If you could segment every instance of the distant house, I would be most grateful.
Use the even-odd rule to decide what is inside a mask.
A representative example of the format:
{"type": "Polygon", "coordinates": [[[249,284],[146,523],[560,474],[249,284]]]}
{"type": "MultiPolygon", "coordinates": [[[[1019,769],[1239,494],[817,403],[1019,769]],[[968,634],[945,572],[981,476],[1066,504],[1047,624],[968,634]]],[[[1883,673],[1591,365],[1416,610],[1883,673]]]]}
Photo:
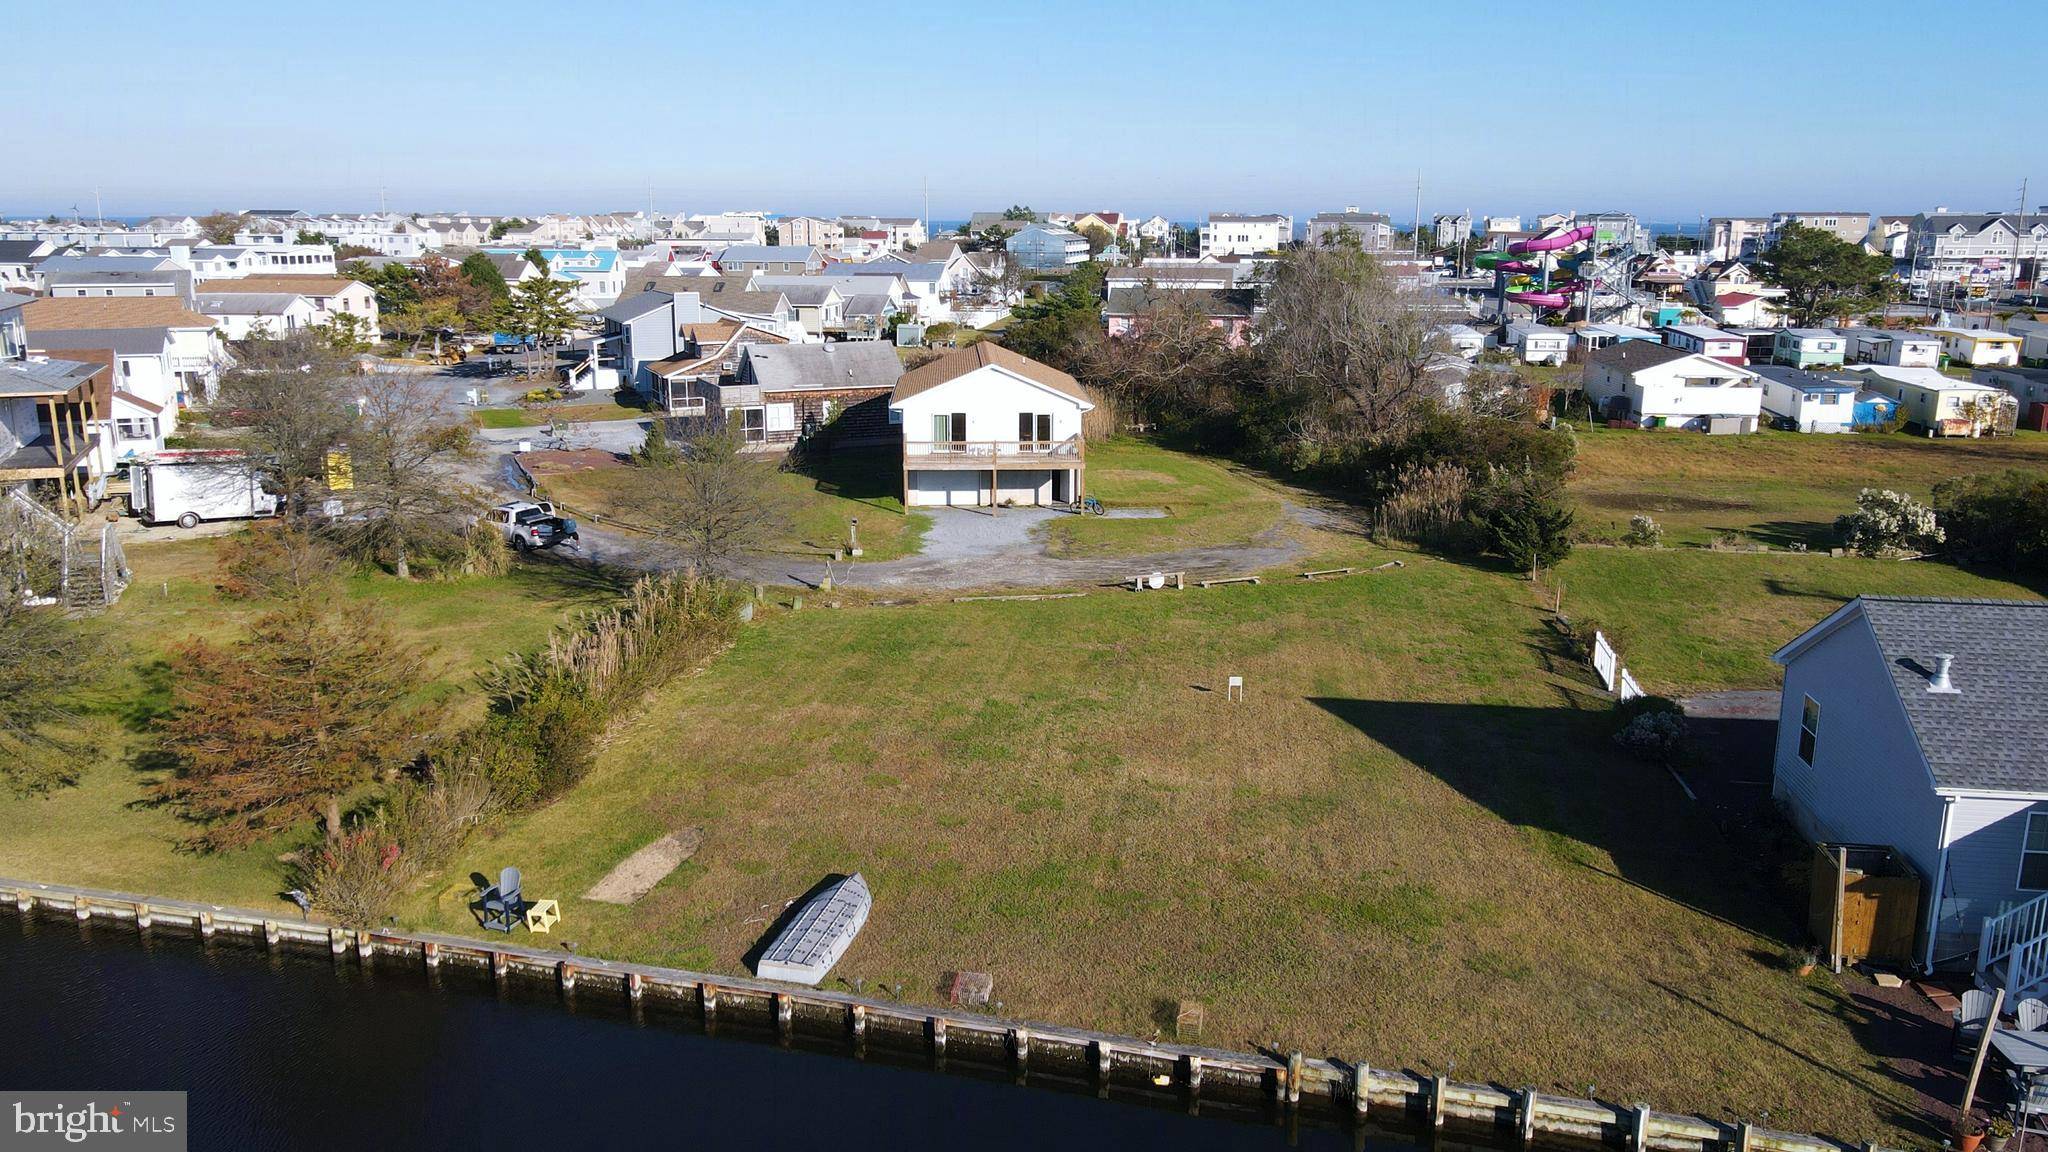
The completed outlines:
{"type": "Polygon", "coordinates": [[[1776,319],[1777,311],[1771,299],[1759,293],[1739,290],[1732,290],[1716,294],[1708,311],[1718,325],[1742,327],[1765,325],[1776,319]]]}
{"type": "Polygon", "coordinates": [[[1200,307],[1209,324],[1221,332],[1227,345],[1234,348],[1243,347],[1249,342],[1254,320],[1254,291],[1247,289],[1169,291],[1155,288],[1137,287],[1110,289],[1103,310],[1105,329],[1110,337],[1120,337],[1142,331],[1148,317],[1183,300],[1200,307]]]}
{"type": "Polygon", "coordinates": [[[1341,212],[1323,212],[1311,216],[1307,223],[1307,244],[1311,247],[1334,245],[1347,236],[1365,252],[1377,254],[1391,251],[1393,244],[1393,228],[1389,217],[1382,213],[1361,212],[1356,206],[1348,206],[1341,212]]]}
{"type": "Polygon", "coordinates": [[[1625,341],[1645,341],[1653,344],[1662,342],[1661,333],[1656,330],[1626,325],[1604,324],[1584,324],[1574,331],[1579,345],[1590,352],[1625,341]]]}
{"type": "Polygon", "coordinates": [[[359,318],[365,326],[365,334],[373,338],[379,330],[380,316],[375,292],[366,284],[348,277],[286,273],[282,274],[259,274],[227,280],[202,280],[195,287],[195,294],[241,293],[289,294],[305,298],[311,307],[311,325],[332,324],[343,312],[359,318]]]}
{"type": "Polygon", "coordinates": [[[1870,388],[1899,402],[1898,417],[1930,436],[1975,436],[2010,431],[2017,425],[2018,402],[2004,390],[1951,377],[1935,369],[1860,364],[1849,369],[1867,378],[1870,388]]]}
{"type": "Polygon", "coordinates": [[[1665,343],[1670,347],[1720,360],[1733,366],[1742,367],[1748,364],[1748,341],[1742,336],[1719,329],[1700,325],[1672,325],[1663,329],[1665,343]]]}
{"type": "Polygon", "coordinates": [[[843,329],[844,296],[830,283],[782,285],[780,289],[788,301],[796,320],[808,335],[822,341],[827,331],[837,332],[843,329]]]}
{"type": "Polygon", "coordinates": [[[1571,330],[1532,323],[1512,323],[1504,326],[1496,332],[1495,341],[1497,347],[1512,351],[1520,361],[1531,364],[1562,365],[1567,361],[1573,337],[1571,330]]]}
{"type": "Polygon", "coordinates": [[[818,272],[823,266],[823,256],[818,248],[807,245],[768,245],[742,244],[728,247],[718,255],[716,265],[722,273],[731,274],[752,272],[797,273],[818,272]]]}
{"type": "Polygon", "coordinates": [[[1766,248],[1776,243],[1787,226],[1793,224],[1827,233],[1844,243],[1861,244],[1870,233],[1872,215],[1867,211],[1839,210],[1780,212],[1773,214],[1762,246],[1766,248]]]}
{"type": "Polygon", "coordinates": [[[1037,271],[1061,271],[1085,263],[1089,257],[1087,238],[1068,229],[1044,224],[1029,224],[1013,233],[1005,243],[1009,258],[1022,268],[1037,271]]]}
{"type": "Polygon", "coordinates": [[[1282,214],[1212,213],[1199,231],[1199,253],[1202,257],[1235,255],[1255,256],[1274,252],[1293,240],[1293,217],[1282,214]]]}
{"type": "Polygon", "coordinates": [[[2048,322],[2022,317],[2016,317],[2007,321],[2005,327],[2008,332],[2021,337],[2022,342],[2020,351],[2021,363],[2028,365],[2048,366],[2048,322]]]}
{"type": "Polygon", "coordinates": [[[2018,415],[2025,427],[2038,431],[2048,431],[2048,368],[2029,368],[2000,367],[1975,369],[1972,373],[1972,383],[2001,389],[2011,394],[2019,405],[2018,415]]]}
{"type": "Polygon", "coordinates": [[[747,443],[781,447],[828,430],[836,444],[873,444],[893,439],[887,399],[903,373],[902,363],[891,344],[866,341],[807,344],[750,343],[740,347],[739,369],[730,377],[721,379],[709,397],[710,405],[738,427],[747,443]]]}
{"type": "Polygon", "coordinates": [[[1485,335],[1467,324],[1453,323],[1434,330],[1456,356],[1468,362],[1475,361],[1485,347],[1485,335]]]}
{"type": "Polygon", "coordinates": [[[1790,425],[1793,430],[1811,433],[1838,433],[1852,431],[1856,425],[1857,396],[1863,389],[1863,381],[1854,376],[1828,376],[1785,365],[1761,365],[1754,368],[1760,379],[1763,411],[1790,425]]]}
{"type": "Polygon", "coordinates": [[[821,248],[829,250],[838,247],[845,238],[846,230],[843,224],[837,221],[798,216],[779,220],[776,224],[778,242],[784,246],[821,248]]]}
{"type": "Polygon", "coordinates": [[[314,307],[306,297],[291,293],[235,292],[221,293],[209,292],[196,297],[194,307],[201,313],[213,319],[226,339],[237,341],[260,335],[275,338],[314,326],[314,307]]]}
{"type": "Polygon", "coordinates": [[[1936,337],[1910,331],[1858,327],[1843,330],[1848,342],[1848,361],[1856,363],[1883,364],[1904,367],[1939,367],[1942,342],[1936,337]]]}
{"type": "Polygon", "coordinates": [[[1788,328],[1777,331],[1773,344],[1773,359],[1777,364],[1800,368],[1829,367],[1842,365],[1846,359],[1847,338],[1832,329],[1810,328],[1788,328]]]}
{"type": "Polygon", "coordinates": [[[49,239],[0,239],[0,292],[32,293],[41,289],[42,283],[38,268],[41,263],[59,250],[59,245],[49,239]]]}
{"type": "Polygon", "coordinates": [[[1237,265],[1217,263],[1179,263],[1173,264],[1151,261],[1140,265],[1111,269],[1106,274],[1105,289],[1111,293],[1119,289],[1146,288],[1165,290],[1202,289],[1214,290],[1229,289],[1237,285],[1240,270],[1237,265]]]}
{"type": "MultiPolygon", "coordinates": [[[[1906,858],[1921,876],[1920,962],[1929,971],[1978,952],[1986,919],[2036,913],[2048,884],[2048,727],[2038,721],[2048,713],[2048,600],[1965,600],[1864,596],[1849,602],[1773,654],[1784,670],[1772,789],[1807,839],[1827,844],[1884,846],[1906,858]]],[[[2038,951],[2043,941],[2035,930],[1974,958],[1997,981],[2015,943],[2038,951]]],[[[2037,988],[2015,983],[2012,995],[2034,995],[2037,988]]]]}
{"type": "Polygon", "coordinates": [[[1171,238],[1173,226],[1164,216],[1154,215],[1137,225],[1136,231],[1139,238],[1156,243],[1163,243],[1171,238]]]}
{"type": "Polygon", "coordinates": [[[889,404],[892,420],[901,426],[903,449],[903,501],[906,506],[993,506],[1001,504],[1069,504],[1081,501],[1085,490],[1085,447],[1081,427],[1083,415],[1095,407],[1074,377],[983,340],[901,376],[889,404]]]}
{"type": "Polygon", "coordinates": [[[1940,340],[1943,353],[1950,361],[1974,367],[2014,366],[2018,364],[2022,337],[2010,333],[1986,329],[1971,329],[1947,327],[1926,327],[1918,330],[1940,340]]]}
{"type": "Polygon", "coordinates": [[[1762,392],[1756,373],[1714,357],[1666,345],[1627,340],[1589,354],[1584,370],[1585,393],[1609,419],[1635,420],[1647,427],[1684,428],[1716,433],[1747,433],[1756,431],[1762,409],[1762,392]]]}

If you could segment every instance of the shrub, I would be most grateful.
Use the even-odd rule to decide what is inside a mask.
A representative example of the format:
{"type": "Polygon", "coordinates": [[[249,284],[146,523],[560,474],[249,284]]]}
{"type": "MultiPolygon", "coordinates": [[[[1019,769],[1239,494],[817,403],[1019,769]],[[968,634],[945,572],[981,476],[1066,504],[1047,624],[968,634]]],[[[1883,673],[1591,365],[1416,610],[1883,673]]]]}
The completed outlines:
{"type": "Polygon", "coordinates": [[[1489,550],[1503,557],[1516,570],[1531,573],[1552,566],[1569,554],[1573,513],[1564,500],[1562,486],[1557,480],[1534,472],[1497,474],[1473,500],[1472,521],[1485,540],[1489,550]]]}
{"type": "Polygon", "coordinates": [[[1630,517],[1628,532],[1623,537],[1623,542],[1632,547],[1659,547],[1664,529],[1651,516],[1643,512],[1630,517]]]}
{"type": "Polygon", "coordinates": [[[1372,530],[1375,536],[1422,542],[1440,539],[1464,520],[1469,482],[1465,469],[1455,464],[1442,462],[1406,466],[1392,484],[1394,492],[1373,511],[1372,530]]]}
{"type": "Polygon", "coordinates": [[[1634,717],[1613,736],[1615,743],[1638,758],[1657,763],[1669,763],[1681,754],[1688,742],[1687,726],[1682,713],[1676,710],[1646,711],[1634,717]]]}
{"type": "Polygon", "coordinates": [[[668,574],[638,580],[622,605],[556,631],[543,650],[500,663],[486,678],[494,709],[484,723],[448,743],[432,757],[441,775],[481,775],[506,805],[517,806],[552,798],[586,774],[606,726],[621,707],[707,657],[730,638],[737,621],[739,598],[733,587],[690,574],[668,574]]]}
{"type": "Polygon", "coordinates": [[[1946,536],[1932,509],[1899,492],[1865,488],[1858,494],[1856,511],[1837,518],[1836,527],[1843,535],[1846,545],[1860,555],[1871,557],[1928,551],[1942,544],[1946,536]]]}
{"type": "Polygon", "coordinates": [[[243,601],[291,598],[305,596],[320,598],[331,592],[338,577],[339,557],[330,545],[302,522],[262,521],[224,540],[217,556],[218,591],[224,598],[243,601]]]}
{"type": "Polygon", "coordinates": [[[289,874],[292,883],[306,893],[314,907],[346,927],[364,928],[379,922],[418,879],[438,871],[456,852],[468,832],[494,804],[490,786],[479,776],[468,775],[433,781],[405,781],[393,788],[380,808],[328,843],[299,854],[289,874]]]}
{"type": "Polygon", "coordinates": [[[521,396],[521,403],[530,405],[550,403],[562,400],[565,394],[557,387],[543,387],[529,390],[521,396]]]}
{"type": "Polygon", "coordinates": [[[1933,489],[1933,505],[1951,546],[1958,551],[1999,564],[2032,571],[2048,571],[2048,475],[2036,470],[2011,469],[1999,473],[1943,480],[1933,489]]]}

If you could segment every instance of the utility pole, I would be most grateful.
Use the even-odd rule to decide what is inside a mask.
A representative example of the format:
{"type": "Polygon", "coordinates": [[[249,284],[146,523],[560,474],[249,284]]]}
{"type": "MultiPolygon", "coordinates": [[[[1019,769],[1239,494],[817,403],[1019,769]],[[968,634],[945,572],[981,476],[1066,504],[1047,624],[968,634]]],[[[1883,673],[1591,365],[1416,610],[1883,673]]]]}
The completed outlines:
{"type": "Polygon", "coordinates": [[[923,179],[923,208],[924,224],[927,242],[931,239],[931,222],[929,200],[929,179],[927,174],[923,179]]]}
{"type": "MultiPolygon", "coordinates": [[[[104,229],[104,218],[100,187],[96,184],[95,189],[95,196],[96,216],[99,228],[104,229]]],[[[2024,201],[2024,192],[2022,198],[2024,201]]]]}
{"type": "Polygon", "coordinates": [[[1419,168],[1416,184],[1415,211],[1412,238],[1413,257],[1419,261],[1420,232],[1420,224],[1422,200],[1422,172],[1419,168]]]}
{"type": "MultiPolygon", "coordinates": [[[[2016,287],[2020,271],[2020,259],[2021,243],[2027,228],[2028,178],[2023,177],[2019,195],[2018,225],[2015,231],[2013,276],[2016,287]]],[[[2037,250],[2034,274],[2030,281],[2038,292],[2040,255],[2037,250]]]]}

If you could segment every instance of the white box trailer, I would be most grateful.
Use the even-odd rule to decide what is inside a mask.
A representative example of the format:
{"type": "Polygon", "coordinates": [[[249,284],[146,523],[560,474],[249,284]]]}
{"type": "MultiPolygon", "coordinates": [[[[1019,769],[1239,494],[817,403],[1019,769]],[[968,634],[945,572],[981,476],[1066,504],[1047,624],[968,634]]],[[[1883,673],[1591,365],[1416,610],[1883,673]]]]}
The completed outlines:
{"type": "Polygon", "coordinates": [[[143,522],[152,525],[172,523],[191,529],[203,521],[275,516],[280,508],[281,498],[264,490],[258,473],[244,455],[236,452],[168,450],[132,467],[130,507],[143,522]]]}

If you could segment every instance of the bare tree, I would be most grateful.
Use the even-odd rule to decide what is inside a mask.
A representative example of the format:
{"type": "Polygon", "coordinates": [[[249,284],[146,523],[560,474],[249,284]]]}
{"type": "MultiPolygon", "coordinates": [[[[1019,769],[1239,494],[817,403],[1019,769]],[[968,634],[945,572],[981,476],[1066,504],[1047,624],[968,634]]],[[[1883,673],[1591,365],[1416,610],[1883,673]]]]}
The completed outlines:
{"type": "Polygon", "coordinates": [[[97,748],[73,707],[109,661],[109,647],[102,631],[86,629],[65,617],[62,606],[53,602],[61,577],[60,543],[38,532],[31,512],[0,496],[0,701],[0,780],[17,793],[39,792],[76,781],[82,760],[97,748]]]}
{"type": "Polygon", "coordinates": [[[1230,386],[1249,367],[1245,354],[1231,348],[1224,334],[1211,320],[1204,293],[1168,290],[1151,292],[1145,308],[1122,337],[1086,340],[1076,354],[1078,375],[1111,397],[1126,414],[1156,420],[1165,413],[1200,414],[1230,410],[1234,402],[1230,386]]]}
{"type": "Polygon", "coordinates": [[[447,410],[431,387],[418,377],[400,376],[367,384],[348,435],[349,488],[341,494],[346,514],[336,525],[338,540],[347,551],[361,559],[388,564],[399,578],[410,578],[412,557],[424,554],[446,555],[459,550],[474,515],[485,505],[484,496],[454,473],[454,466],[474,453],[474,427],[459,414],[447,410]]]}
{"type": "Polygon", "coordinates": [[[357,380],[348,359],[303,329],[281,338],[257,337],[242,342],[237,349],[238,365],[225,376],[210,412],[216,425],[229,430],[229,440],[248,451],[251,465],[273,490],[286,498],[288,512],[302,513],[316,506],[325,489],[327,458],[349,430],[353,418],[350,406],[357,380]]]}
{"type": "Polygon", "coordinates": [[[661,545],[685,566],[704,573],[722,572],[747,553],[762,551],[784,538],[790,529],[790,509],[776,482],[776,464],[746,453],[741,436],[728,424],[697,429],[681,444],[679,461],[669,464],[641,464],[635,468],[631,494],[661,545]]]}
{"type": "Polygon", "coordinates": [[[1339,434],[1375,439],[1399,435],[1440,391],[1429,369],[1443,349],[1432,333],[1430,319],[1411,294],[1401,291],[1389,272],[1375,258],[1345,246],[1293,249],[1276,262],[1266,289],[1267,311],[1263,320],[1261,348],[1273,386],[1299,404],[1302,418],[1339,434]]]}

